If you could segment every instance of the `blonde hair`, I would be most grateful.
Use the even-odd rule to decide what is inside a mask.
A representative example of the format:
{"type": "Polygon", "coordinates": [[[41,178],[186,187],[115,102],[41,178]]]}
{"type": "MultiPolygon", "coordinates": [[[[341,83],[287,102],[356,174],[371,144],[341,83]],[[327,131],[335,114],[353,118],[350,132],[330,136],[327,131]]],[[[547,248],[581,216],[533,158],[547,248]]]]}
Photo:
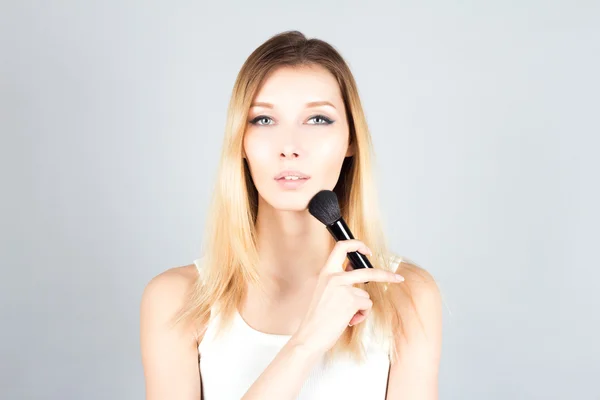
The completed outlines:
{"type": "MultiPolygon", "coordinates": [[[[267,75],[278,67],[322,66],[337,79],[346,110],[350,134],[350,143],[355,143],[355,154],[345,159],[334,191],[338,197],[342,214],[354,235],[369,246],[373,253],[369,258],[375,268],[389,269],[402,260],[389,251],[378,210],[379,206],[376,194],[376,183],[372,175],[374,165],[373,146],[353,75],[343,58],[330,44],[318,39],[308,39],[299,31],[286,31],[271,37],[254,51],[243,64],[234,85],[228,108],[223,146],[204,237],[200,273],[186,305],[176,317],[176,322],[188,322],[203,332],[217,305],[223,324],[218,329],[225,329],[244,297],[247,283],[262,288],[256,267],[258,263],[255,224],[258,204],[257,190],[252,181],[246,161],[243,157],[243,141],[250,105],[267,75]]],[[[372,283],[356,285],[369,292],[373,305],[368,321],[346,329],[332,349],[326,355],[326,360],[330,360],[332,355],[344,352],[359,360],[364,358],[363,336],[369,327],[379,336],[393,361],[396,352],[393,336],[401,330],[402,323],[387,284],[372,283]]]]}

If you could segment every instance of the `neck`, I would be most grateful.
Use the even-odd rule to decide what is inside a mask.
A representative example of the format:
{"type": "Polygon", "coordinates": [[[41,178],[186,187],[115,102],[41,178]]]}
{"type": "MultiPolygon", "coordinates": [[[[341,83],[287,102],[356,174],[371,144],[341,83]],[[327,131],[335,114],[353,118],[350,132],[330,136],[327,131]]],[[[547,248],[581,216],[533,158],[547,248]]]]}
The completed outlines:
{"type": "Polygon", "coordinates": [[[259,196],[259,204],[256,225],[259,261],[259,273],[266,278],[281,287],[297,288],[317,277],[328,258],[335,241],[324,225],[309,213],[307,209],[299,211],[285,211],[274,209],[259,196]]]}

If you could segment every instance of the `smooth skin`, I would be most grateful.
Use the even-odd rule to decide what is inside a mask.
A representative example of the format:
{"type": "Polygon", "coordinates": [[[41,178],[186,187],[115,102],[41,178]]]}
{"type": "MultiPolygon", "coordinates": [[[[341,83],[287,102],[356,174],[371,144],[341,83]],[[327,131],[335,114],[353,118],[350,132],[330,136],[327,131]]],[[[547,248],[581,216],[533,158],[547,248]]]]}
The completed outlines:
{"type": "MultiPolygon", "coordinates": [[[[333,344],[349,323],[361,323],[368,314],[372,304],[366,292],[351,285],[357,282],[394,281],[391,272],[378,269],[370,270],[342,271],[347,251],[369,252],[359,240],[337,242],[331,251],[332,238],[322,224],[307,212],[307,203],[321,189],[332,189],[337,181],[344,158],[354,154],[354,148],[349,143],[349,132],[342,98],[336,80],[322,67],[279,68],[270,75],[261,88],[250,111],[248,126],[244,140],[244,154],[259,194],[259,203],[256,227],[260,263],[257,267],[265,278],[267,296],[263,297],[250,286],[239,312],[248,324],[259,331],[293,336],[249,389],[243,399],[295,399],[308,373],[321,354],[333,344]],[[282,190],[273,177],[284,169],[300,170],[311,177],[300,189],[288,191],[282,190]],[[306,105],[316,101],[328,102],[315,105],[306,105]]],[[[201,391],[198,363],[198,345],[202,339],[196,330],[169,327],[169,321],[182,305],[197,276],[196,265],[172,268],[158,275],[148,283],[141,300],[141,347],[146,385],[146,400],[199,399],[201,391]]],[[[402,262],[397,271],[406,281],[398,283],[395,300],[403,315],[403,332],[396,335],[401,357],[390,368],[386,399],[434,400],[438,398],[438,370],[441,347],[441,300],[435,281],[426,271],[402,262]]]]}

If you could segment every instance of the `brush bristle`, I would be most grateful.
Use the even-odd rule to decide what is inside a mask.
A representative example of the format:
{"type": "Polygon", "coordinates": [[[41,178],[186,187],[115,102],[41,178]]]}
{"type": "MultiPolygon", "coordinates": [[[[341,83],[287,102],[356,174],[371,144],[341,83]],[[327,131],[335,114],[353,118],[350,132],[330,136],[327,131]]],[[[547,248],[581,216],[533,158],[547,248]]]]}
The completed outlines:
{"type": "Polygon", "coordinates": [[[337,196],[332,190],[322,190],[315,194],[309,202],[308,207],[309,213],[312,215],[325,225],[330,225],[342,217],[337,196]]]}

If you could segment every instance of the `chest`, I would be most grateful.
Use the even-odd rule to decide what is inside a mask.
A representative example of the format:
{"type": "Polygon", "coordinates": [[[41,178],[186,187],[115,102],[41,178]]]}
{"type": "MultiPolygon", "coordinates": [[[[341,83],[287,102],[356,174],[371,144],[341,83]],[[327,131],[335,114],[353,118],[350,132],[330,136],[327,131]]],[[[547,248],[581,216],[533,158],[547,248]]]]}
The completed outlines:
{"type": "MultiPolygon", "coordinates": [[[[267,367],[285,343],[285,337],[260,334],[246,330],[243,326],[234,324],[233,329],[227,334],[212,342],[204,342],[199,365],[204,395],[203,399],[210,400],[216,399],[221,400],[240,399],[252,384],[267,367]]],[[[361,364],[342,355],[327,365],[322,361],[315,365],[302,387],[297,398],[299,400],[338,399],[355,400],[371,399],[376,400],[385,400],[390,361],[385,353],[376,348],[367,348],[366,358],[361,364]]]]}
{"type": "Polygon", "coordinates": [[[243,319],[249,326],[258,331],[265,333],[279,335],[291,335],[296,331],[309,307],[313,292],[313,288],[308,288],[303,290],[288,294],[275,296],[268,298],[253,290],[249,290],[244,301],[239,308],[239,313],[243,319]]]}

